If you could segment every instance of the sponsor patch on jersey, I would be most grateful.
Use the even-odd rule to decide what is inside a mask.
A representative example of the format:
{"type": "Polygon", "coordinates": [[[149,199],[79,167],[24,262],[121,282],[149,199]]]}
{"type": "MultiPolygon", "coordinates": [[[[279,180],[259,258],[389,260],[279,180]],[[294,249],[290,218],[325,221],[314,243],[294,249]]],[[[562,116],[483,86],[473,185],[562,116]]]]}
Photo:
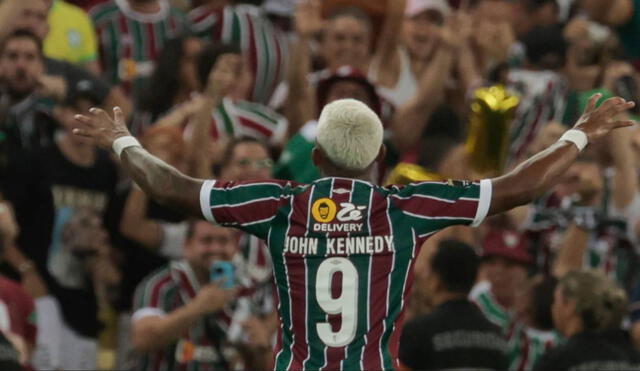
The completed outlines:
{"type": "Polygon", "coordinates": [[[467,180],[455,180],[449,179],[447,182],[447,184],[451,186],[464,188],[469,186],[472,185],[472,182],[467,180]]]}
{"type": "Polygon", "coordinates": [[[329,198],[322,198],[317,200],[313,203],[311,211],[313,217],[316,222],[323,223],[328,223],[334,220],[337,212],[337,208],[335,202],[329,198]]]}

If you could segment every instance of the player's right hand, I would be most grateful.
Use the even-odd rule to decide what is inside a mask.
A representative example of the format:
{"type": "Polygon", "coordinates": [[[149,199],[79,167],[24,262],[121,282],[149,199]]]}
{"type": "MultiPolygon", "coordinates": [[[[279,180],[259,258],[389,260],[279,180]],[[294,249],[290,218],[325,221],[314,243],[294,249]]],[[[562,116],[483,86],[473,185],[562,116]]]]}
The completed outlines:
{"type": "Polygon", "coordinates": [[[203,315],[216,312],[222,309],[226,305],[236,298],[237,289],[224,289],[215,283],[210,283],[203,286],[198,292],[192,303],[198,312],[203,315]]]}
{"type": "Polygon", "coordinates": [[[112,119],[104,110],[95,107],[90,109],[86,115],[76,115],[75,118],[79,125],[73,130],[73,134],[94,139],[97,145],[106,149],[111,149],[114,142],[117,138],[130,135],[126,125],[124,115],[121,109],[118,106],[113,109],[114,115],[112,119]]]}
{"type": "Polygon", "coordinates": [[[591,97],[583,114],[578,120],[573,128],[583,131],[587,136],[590,144],[617,128],[632,126],[636,122],[629,120],[619,120],[619,115],[626,112],[635,106],[634,102],[626,100],[620,97],[613,97],[608,99],[597,108],[595,108],[598,101],[602,96],[602,94],[596,94],[591,97]]]}

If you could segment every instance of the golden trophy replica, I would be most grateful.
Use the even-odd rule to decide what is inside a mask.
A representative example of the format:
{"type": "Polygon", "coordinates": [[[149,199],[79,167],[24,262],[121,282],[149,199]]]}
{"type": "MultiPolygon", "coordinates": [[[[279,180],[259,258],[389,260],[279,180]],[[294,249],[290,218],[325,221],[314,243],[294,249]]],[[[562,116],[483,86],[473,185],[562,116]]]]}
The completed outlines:
{"type": "Polygon", "coordinates": [[[387,178],[386,184],[389,185],[393,184],[400,185],[405,185],[411,183],[423,181],[443,181],[445,178],[435,173],[430,172],[418,165],[404,162],[401,162],[394,168],[387,178]]]}
{"type": "Polygon", "coordinates": [[[520,101],[519,97],[509,93],[502,84],[486,88],[482,88],[475,91],[469,119],[469,130],[465,148],[469,156],[469,162],[474,171],[483,176],[496,176],[503,173],[506,163],[510,142],[510,134],[511,124],[520,101]]]}

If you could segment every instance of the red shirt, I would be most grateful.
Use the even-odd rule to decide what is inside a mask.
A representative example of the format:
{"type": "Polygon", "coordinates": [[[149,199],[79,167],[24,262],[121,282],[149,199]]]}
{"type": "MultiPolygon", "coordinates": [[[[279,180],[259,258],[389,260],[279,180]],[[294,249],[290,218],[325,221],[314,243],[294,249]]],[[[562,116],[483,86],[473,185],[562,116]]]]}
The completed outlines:
{"type": "Polygon", "coordinates": [[[28,345],[35,346],[37,333],[35,304],[33,298],[23,289],[21,285],[11,280],[4,277],[0,277],[0,305],[4,304],[8,312],[9,320],[9,330],[13,333],[23,337],[28,345]]]}

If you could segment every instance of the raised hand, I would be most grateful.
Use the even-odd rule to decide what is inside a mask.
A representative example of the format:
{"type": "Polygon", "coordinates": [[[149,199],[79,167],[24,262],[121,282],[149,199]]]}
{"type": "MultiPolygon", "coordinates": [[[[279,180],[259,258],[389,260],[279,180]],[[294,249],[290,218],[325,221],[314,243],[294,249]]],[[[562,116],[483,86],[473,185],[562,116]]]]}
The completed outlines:
{"type": "Polygon", "coordinates": [[[590,144],[617,128],[632,126],[636,122],[629,120],[617,120],[616,118],[622,113],[626,112],[635,106],[635,103],[619,97],[613,97],[606,100],[600,107],[596,108],[596,104],[603,94],[596,94],[590,98],[584,113],[578,120],[574,128],[582,131],[586,134],[590,144]]]}
{"type": "Polygon", "coordinates": [[[192,303],[194,307],[199,313],[203,315],[216,312],[222,309],[226,305],[236,298],[237,293],[237,289],[223,289],[216,283],[209,283],[201,288],[198,292],[192,303]]]}
{"type": "Polygon", "coordinates": [[[304,0],[297,5],[295,12],[295,23],[296,33],[303,38],[309,38],[314,36],[322,30],[324,26],[324,22],[322,18],[320,1],[316,0],[304,0]]]}
{"type": "Polygon", "coordinates": [[[78,128],[73,129],[73,134],[94,139],[97,145],[106,149],[111,149],[114,142],[117,138],[130,135],[125,123],[124,114],[118,106],[113,109],[114,115],[112,119],[104,110],[95,107],[90,109],[88,114],[84,115],[76,115],[75,118],[79,124],[78,128]]]}

